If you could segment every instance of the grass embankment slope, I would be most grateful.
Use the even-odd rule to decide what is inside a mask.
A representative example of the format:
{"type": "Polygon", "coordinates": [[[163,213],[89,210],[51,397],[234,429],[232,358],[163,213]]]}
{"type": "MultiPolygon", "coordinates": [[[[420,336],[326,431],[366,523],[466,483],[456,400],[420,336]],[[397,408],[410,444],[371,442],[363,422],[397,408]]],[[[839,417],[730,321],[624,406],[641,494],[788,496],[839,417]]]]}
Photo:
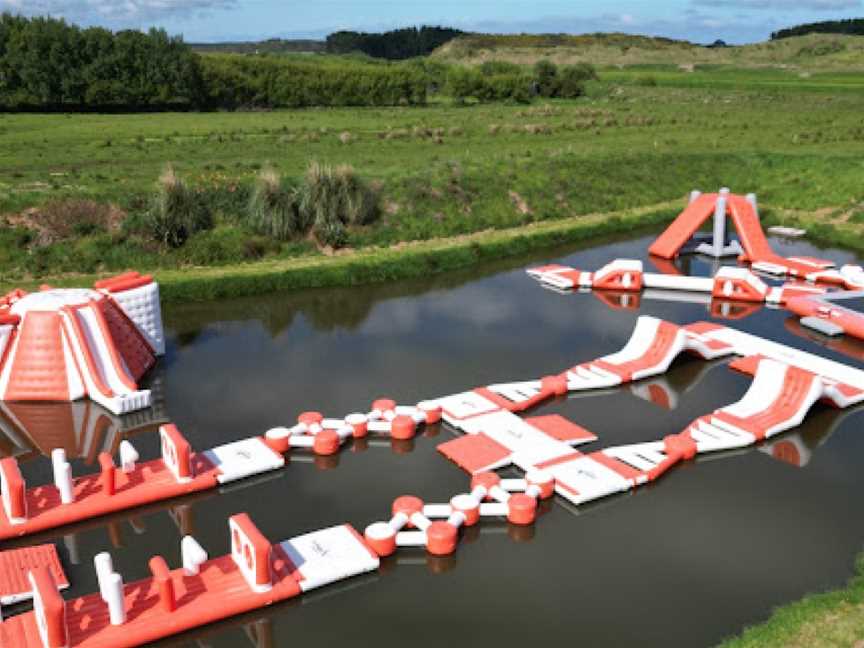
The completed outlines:
{"type": "Polygon", "coordinates": [[[727,641],[719,648],[835,648],[839,647],[860,648],[864,639],[864,558],[859,558],[856,564],[856,573],[845,589],[827,593],[811,595],[802,600],[777,610],[768,622],[747,630],[739,637],[727,641]]]}

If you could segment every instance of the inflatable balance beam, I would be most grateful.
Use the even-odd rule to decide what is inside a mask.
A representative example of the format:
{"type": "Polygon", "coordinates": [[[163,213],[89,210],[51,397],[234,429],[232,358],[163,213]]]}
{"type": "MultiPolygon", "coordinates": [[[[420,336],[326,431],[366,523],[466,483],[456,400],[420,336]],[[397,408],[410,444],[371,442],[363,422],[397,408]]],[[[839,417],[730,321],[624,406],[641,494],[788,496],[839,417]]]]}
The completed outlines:
{"type": "MultiPolygon", "coordinates": [[[[544,285],[560,290],[576,289],[628,293],[671,291],[702,294],[721,300],[783,305],[795,298],[825,294],[826,288],[809,283],[790,282],[778,287],[769,286],[757,275],[745,268],[724,266],[720,268],[714,277],[696,277],[644,272],[642,261],[619,259],[611,262],[596,272],[587,272],[561,265],[550,265],[528,269],[526,273],[544,285]]],[[[844,266],[838,274],[847,288],[856,288],[863,285],[864,273],[859,266],[844,266]]]]}

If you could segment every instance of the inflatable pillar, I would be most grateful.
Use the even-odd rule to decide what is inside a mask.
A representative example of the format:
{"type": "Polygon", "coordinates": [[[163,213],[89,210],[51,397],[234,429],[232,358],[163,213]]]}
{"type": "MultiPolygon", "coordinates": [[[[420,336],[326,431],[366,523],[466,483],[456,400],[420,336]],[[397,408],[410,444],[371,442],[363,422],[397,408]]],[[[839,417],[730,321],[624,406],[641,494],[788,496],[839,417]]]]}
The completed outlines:
{"type": "Polygon", "coordinates": [[[721,189],[720,195],[716,202],[714,214],[713,231],[713,241],[712,248],[713,256],[718,257],[723,256],[726,236],[726,216],[727,204],[729,189],[721,189]]]}
{"type": "Polygon", "coordinates": [[[231,537],[232,558],[251,589],[259,593],[269,591],[272,587],[272,580],[270,567],[271,545],[252,522],[246,513],[229,517],[229,526],[231,537]]]}
{"type": "Polygon", "coordinates": [[[176,595],[173,580],[166,562],[161,556],[154,556],[149,562],[149,567],[158,589],[160,604],[163,610],[168,613],[173,612],[177,606],[176,595]]]}
{"type": "Polygon", "coordinates": [[[2,498],[3,508],[7,518],[11,524],[20,524],[26,521],[27,516],[26,493],[26,486],[20,471],[17,460],[13,457],[8,457],[0,460],[0,488],[2,488],[2,498]]]}
{"type": "Polygon", "coordinates": [[[191,447],[174,424],[161,425],[159,429],[161,441],[162,458],[165,465],[172,473],[178,482],[186,482],[194,478],[191,461],[191,447]]]}

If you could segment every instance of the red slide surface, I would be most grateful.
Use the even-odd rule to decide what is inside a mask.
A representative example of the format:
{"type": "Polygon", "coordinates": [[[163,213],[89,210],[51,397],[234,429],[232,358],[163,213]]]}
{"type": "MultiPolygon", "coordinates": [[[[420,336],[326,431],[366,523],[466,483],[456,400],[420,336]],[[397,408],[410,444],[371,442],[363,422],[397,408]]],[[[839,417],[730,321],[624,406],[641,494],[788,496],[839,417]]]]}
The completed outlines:
{"type": "Polygon", "coordinates": [[[751,262],[760,261],[770,261],[785,265],[787,261],[777,255],[772,249],[764,233],[758,216],[754,208],[745,198],[735,195],[729,195],[727,204],[727,208],[736,230],[747,261],[751,262]]]}
{"type": "Polygon", "coordinates": [[[648,252],[661,258],[670,259],[678,255],[680,250],[693,236],[702,224],[713,215],[718,194],[704,194],[691,203],[687,207],[651,246],[648,252]]]}

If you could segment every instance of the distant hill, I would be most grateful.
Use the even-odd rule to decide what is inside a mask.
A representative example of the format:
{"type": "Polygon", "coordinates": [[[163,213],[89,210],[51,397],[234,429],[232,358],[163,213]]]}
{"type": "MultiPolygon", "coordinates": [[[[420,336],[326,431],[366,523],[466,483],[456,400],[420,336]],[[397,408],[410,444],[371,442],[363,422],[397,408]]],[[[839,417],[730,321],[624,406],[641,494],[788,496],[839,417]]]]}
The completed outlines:
{"type": "Polygon", "coordinates": [[[266,53],[277,54],[287,53],[322,52],[326,49],[326,41],[295,39],[269,39],[262,41],[206,43],[193,43],[189,46],[198,53],[226,53],[249,54],[262,54],[266,53]]]}
{"type": "Polygon", "coordinates": [[[479,63],[489,60],[501,60],[526,64],[545,58],[560,64],[587,62],[598,65],[674,64],[681,65],[705,64],[734,65],[747,67],[788,66],[811,69],[864,69],[864,36],[833,34],[809,34],[742,46],[705,46],[679,40],[616,33],[580,35],[552,34],[495,35],[471,34],[456,38],[436,50],[432,56],[450,62],[479,63]]]}
{"type": "Polygon", "coordinates": [[[848,19],[832,21],[826,21],[804,24],[785,29],[779,30],[771,35],[774,40],[809,34],[833,34],[864,35],[864,18],[848,19]]]}

